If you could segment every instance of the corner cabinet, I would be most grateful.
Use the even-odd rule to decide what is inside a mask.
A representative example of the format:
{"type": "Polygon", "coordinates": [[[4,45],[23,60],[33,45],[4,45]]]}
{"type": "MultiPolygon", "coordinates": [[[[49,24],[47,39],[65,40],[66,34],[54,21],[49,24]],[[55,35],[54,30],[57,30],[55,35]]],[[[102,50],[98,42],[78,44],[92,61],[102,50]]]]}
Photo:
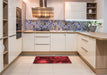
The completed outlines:
{"type": "Polygon", "coordinates": [[[86,19],[86,8],[87,6],[86,2],[65,2],[65,19],[86,19]]]}
{"type": "Polygon", "coordinates": [[[66,49],[65,44],[66,46],[65,42],[66,38],[66,34],[64,33],[52,33],[51,36],[51,51],[65,51],[66,50],[65,47],[66,49]]]}
{"type": "Polygon", "coordinates": [[[84,58],[86,58],[84,59],[88,61],[88,63],[90,63],[95,69],[96,67],[96,39],[85,36],[81,35],[78,35],[78,51],[80,55],[84,58]]]}

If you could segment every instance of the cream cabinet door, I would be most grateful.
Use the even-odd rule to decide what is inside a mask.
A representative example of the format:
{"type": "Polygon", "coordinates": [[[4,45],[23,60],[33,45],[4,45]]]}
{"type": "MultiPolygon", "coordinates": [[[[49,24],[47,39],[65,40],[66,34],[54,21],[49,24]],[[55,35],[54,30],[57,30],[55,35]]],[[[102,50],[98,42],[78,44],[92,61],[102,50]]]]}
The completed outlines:
{"type": "Polygon", "coordinates": [[[86,2],[65,2],[65,19],[86,19],[86,2]]]}
{"type": "Polygon", "coordinates": [[[2,12],[3,8],[2,10],[3,6],[3,4],[2,0],[0,0],[0,38],[2,38],[2,34],[3,34],[2,29],[3,27],[1,26],[3,26],[2,24],[3,20],[2,22],[3,15],[2,14],[3,10],[2,12]]]}
{"type": "Polygon", "coordinates": [[[15,35],[16,33],[16,0],[8,0],[8,17],[9,15],[8,20],[8,32],[9,36],[15,35]]]}
{"type": "Polygon", "coordinates": [[[35,51],[35,44],[34,33],[24,33],[23,36],[23,51],[35,51]]]}
{"type": "Polygon", "coordinates": [[[12,36],[14,37],[9,37],[9,41],[7,42],[9,42],[8,46],[9,50],[9,63],[10,63],[17,57],[18,53],[17,49],[16,46],[17,48],[16,36],[12,36]]]}
{"type": "Polygon", "coordinates": [[[3,49],[2,44],[3,46],[3,41],[1,39],[0,41],[0,73],[3,69],[3,49]]]}
{"type": "Polygon", "coordinates": [[[51,36],[51,51],[66,51],[65,47],[65,43],[66,39],[65,40],[66,36],[64,33],[52,33],[51,36]]]}
{"type": "Polygon", "coordinates": [[[18,39],[16,39],[17,45],[17,46],[16,48],[18,53],[19,55],[22,51],[22,38],[18,39]]]}
{"type": "Polygon", "coordinates": [[[66,51],[77,51],[77,35],[75,34],[68,34],[70,33],[66,34],[66,51]]]}

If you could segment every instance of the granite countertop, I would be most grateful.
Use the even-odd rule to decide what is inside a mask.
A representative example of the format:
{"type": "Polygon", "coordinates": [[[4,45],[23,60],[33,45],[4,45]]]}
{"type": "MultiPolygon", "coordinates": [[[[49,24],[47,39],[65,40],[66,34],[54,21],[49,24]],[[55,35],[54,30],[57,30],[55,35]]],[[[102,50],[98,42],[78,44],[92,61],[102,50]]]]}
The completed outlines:
{"type": "Polygon", "coordinates": [[[82,32],[70,31],[21,31],[24,33],[75,33],[87,36],[93,38],[97,39],[98,40],[107,40],[107,33],[95,32],[82,32]]]}

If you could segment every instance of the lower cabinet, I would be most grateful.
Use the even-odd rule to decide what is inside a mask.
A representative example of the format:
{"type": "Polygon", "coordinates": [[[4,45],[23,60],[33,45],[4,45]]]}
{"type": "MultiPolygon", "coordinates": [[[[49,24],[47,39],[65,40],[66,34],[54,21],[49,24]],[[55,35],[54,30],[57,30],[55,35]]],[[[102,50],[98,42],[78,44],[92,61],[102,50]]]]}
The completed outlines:
{"type": "Polygon", "coordinates": [[[78,51],[81,56],[85,58],[85,60],[87,60],[95,69],[96,67],[96,39],[95,39],[88,37],[80,35],[78,35],[78,51]]]}
{"type": "Polygon", "coordinates": [[[35,41],[34,37],[34,33],[23,33],[23,51],[35,51],[35,47],[34,43],[35,41]]]}
{"type": "Polygon", "coordinates": [[[4,41],[0,40],[0,73],[3,69],[3,48],[2,45],[3,47],[3,42],[4,41]]]}
{"type": "Polygon", "coordinates": [[[65,51],[66,46],[65,48],[66,44],[65,45],[66,41],[65,43],[66,37],[65,38],[66,34],[64,33],[52,33],[51,36],[51,51],[65,51]]]}
{"type": "Polygon", "coordinates": [[[77,51],[77,34],[73,34],[67,33],[66,36],[66,51],[77,51]]]}
{"type": "Polygon", "coordinates": [[[77,34],[73,34],[71,33],[72,34],[68,33],[23,33],[23,51],[77,51],[77,34]]]}
{"type": "Polygon", "coordinates": [[[35,36],[35,51],[50,51],[50,33],[36,33],[35,36]]]}
{"type": "Polygon", "coordinates": [[[16,36],[12,36],[14,37],[9,37],[9,42],[8,40],[9,44],[8,48],[9,50],[9,64],[16,58],[18,54],[17,47],[16,36]]]}
{"type": "Polygon", "coordinates": [[[17,52],[19,55],[22,51],[22,38],[18,38],[20,39],[16,39],[17,43],[17,45],[16,50],[17,48],[17,52]]]}

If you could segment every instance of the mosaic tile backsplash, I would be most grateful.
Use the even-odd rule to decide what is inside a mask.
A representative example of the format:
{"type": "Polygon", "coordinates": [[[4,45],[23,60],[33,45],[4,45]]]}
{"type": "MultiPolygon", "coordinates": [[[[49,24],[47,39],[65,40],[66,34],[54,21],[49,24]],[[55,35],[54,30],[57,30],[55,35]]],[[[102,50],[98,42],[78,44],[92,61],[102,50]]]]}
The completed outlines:
{"type": "Polygon", "coordinates": [[[86,26],[88,23],[88,21],[71,21],[57,20],[26,20],[25,30],[29,30],[38,31],[48,31],[55,30],[59,30],[66,31],[64,30],[69,31],[86,31],[86,26]]]}

